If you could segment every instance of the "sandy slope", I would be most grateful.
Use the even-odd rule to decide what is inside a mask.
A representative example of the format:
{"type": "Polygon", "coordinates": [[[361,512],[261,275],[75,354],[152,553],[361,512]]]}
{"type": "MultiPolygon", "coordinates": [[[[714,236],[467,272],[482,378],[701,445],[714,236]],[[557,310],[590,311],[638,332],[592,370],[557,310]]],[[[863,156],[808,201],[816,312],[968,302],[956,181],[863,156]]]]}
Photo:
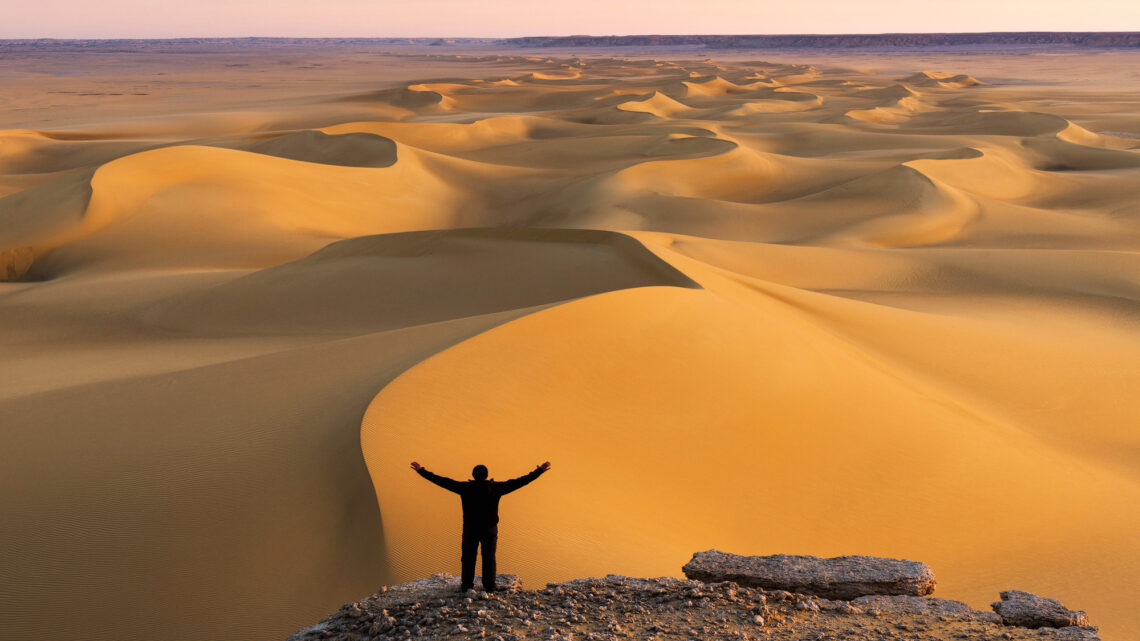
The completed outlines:
{"type": "MultiPolygon", "coordinates": [[[[676,559],[709,546],[749,553],[866,554],[924,559],[939,571],[939,595],[982,606],[1010,586],[1052,595],[1089,612],[1110,639],[1140,632],[1131,586],[1140,565],[1140,432],[1140,208],[1140,89],[1063,83],[1097,64],[1095,58],[1040,58],[1019,85],[992,76],[993,58],[977,69],[892,60],[887,73],[751,61],[416,56],[373,60],[350,54],[320,86],[247,53],[240,58],[288,87],[239,89],[247,67],[217,69],[210,98],[185,86],[187,114],[166,114],[140,98],[115,98],[79,123],[75,105],[44,106],[57,126],[30,126],[24,113],[7,113],[0,135],[0,427],[4,440],[0,639],[21,639],[47,619],[48,638],[134,639],[275,638],[386,582],[456,568],[458,504],[406,470],[409,459],[457,477],[481,461],[502,479],[551,458],[555,471],[503,503],[502,566],[532,584],[605,572],[677,575],[676,559]],[[352,72],[388,64],[372,83],[352,72]]],[[[122,83],[98,64],[76,86],[122,83]]],[[[195,79],[209,72],[209,58],[176,61],[195,79]]],[[[33,78],[15,83],[38,101],[33,78]]]]}

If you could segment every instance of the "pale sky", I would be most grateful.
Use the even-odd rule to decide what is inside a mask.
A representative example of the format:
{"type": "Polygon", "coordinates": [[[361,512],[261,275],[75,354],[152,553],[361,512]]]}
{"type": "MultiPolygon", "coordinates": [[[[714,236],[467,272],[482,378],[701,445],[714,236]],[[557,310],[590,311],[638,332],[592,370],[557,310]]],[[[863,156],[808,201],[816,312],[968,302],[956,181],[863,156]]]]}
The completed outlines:
{"type": "Polygon", "coordinates": [[[1026,31],[1140,31],[1140,0],[849,0],[260,0],[4,0],[0,10],[0,38],[130,38],[233,36],[352,37],[415,36],[502,37],[529,35],[694,33],[737,34],[1026,31]]]}

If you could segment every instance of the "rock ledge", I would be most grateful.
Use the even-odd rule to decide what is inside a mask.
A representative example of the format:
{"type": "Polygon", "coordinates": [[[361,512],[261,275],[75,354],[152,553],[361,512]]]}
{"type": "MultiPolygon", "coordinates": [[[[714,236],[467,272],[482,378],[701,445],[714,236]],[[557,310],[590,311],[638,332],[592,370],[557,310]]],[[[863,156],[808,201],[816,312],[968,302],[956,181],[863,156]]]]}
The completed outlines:
{"type": "Polygon", "coordinates": [[[934,592],[935,580],[931,567],[921,562],[865,556],[845,556],[830,558],[791,555],[745,556],[710,550],[696,553],[682,569],[686,577],[707,582],[733,581],[741,585],[809,594],[831,599],[847,600],[870,595],[903,595],[924,596],[934,592]]]}
{"type": "Polygon", "coordinates": [[[553,583],[540,590],[523,590],[516,578],[500,576],[501,592],[457,591],[458,577],[441,574],[384,589],[362,600],[343,605],[338,612],[290,637],[289,641],[471,640],[498,641],[870,641],[1100,641],[1095,627],[1031,628],[1004,626],[996,613],[974,611],[962,602],[909,595],[873,595],[850,600],[831,600],[811,595],[741,586],[733,582],[710,583],[669,577],[635,578],[615,575],[553,583]]]}
{"type": "Polygon", "coordinates": [[[1042,597],[1018,590],[1008,590],[1000,593],[1000,601],[992,603],[991,607],[1000,617],[1005,625],[1020,626],[1029,628],[1081,626],[1089,626],[1087,614],[1082,611],[1069,611],[1059,600],[1042,597]]]}

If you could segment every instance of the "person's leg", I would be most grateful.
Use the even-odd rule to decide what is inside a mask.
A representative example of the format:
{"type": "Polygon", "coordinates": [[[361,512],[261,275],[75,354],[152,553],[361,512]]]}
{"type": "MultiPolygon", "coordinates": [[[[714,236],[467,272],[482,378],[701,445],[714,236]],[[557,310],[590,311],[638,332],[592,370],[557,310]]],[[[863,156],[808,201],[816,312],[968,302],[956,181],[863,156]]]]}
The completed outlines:
{"type": "Polygon", "coordinates": [[[482,581],[484,589],[489,592],[495,591],[496,587],[496,558],[497,536],[497,526],[492,526],[483,533],[481,541],[482,567],[482,581]]]}
{"type": "Polygon", "coordinates": [[[474,530],[470,530],[464,528],[462,537],[461,552],[461,565],[462,569],[461,578],[461,590],[465,590],[472,589],[474,584],[475,566],[478,547],[480,541],[479,532],[474,530]]]}

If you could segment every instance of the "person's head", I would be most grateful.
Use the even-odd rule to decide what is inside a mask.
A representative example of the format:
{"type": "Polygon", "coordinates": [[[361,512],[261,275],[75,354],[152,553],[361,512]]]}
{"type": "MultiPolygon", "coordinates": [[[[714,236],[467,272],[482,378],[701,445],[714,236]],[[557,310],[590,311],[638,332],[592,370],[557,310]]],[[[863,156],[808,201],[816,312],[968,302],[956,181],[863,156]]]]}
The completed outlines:
{"type": "Polygon", "coordinates": [[[474,479],[480,481],[488,479],[488,470],[486,466],[481,464],[475,466],[472,471],[472,475],[474,479]]]}

